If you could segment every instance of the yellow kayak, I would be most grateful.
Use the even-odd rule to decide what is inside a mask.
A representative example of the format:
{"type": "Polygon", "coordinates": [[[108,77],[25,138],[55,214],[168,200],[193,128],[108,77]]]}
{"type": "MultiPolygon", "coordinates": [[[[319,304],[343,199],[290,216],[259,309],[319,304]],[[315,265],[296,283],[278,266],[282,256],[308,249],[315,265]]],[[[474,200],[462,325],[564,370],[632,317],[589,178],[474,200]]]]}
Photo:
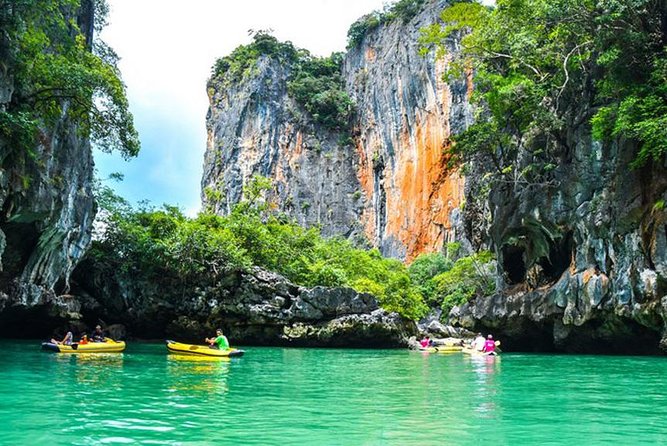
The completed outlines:
{"type": "Polygon", "coordinates": [[[42,343],[42,349],[48,351],[59,353],[79,354],[84,353],[118,353],[123,352],[126,346],[125,342],[121,341],[115,341],[107,337],[104,342],[91,342],[84,344],[74,343],[70,345],[56,344],[49,342],[42,343]]]}
{"type": "Polygon", "coordinates": [[[448,345],[441,345],[439,346],[435,346],[423,348],[419,348],[419,351],[431,353],[452,353],[461,352],[463,348],[462,346],[448,345]]]}
{"type": "Polygon", "coordinates": [[[245,351],[233,348],[222,350],[203,345],[195,345],[179,343],[168,339],[166,342],[167,349],[172,353],[201,356],[218,357],[239,357],[243,355],[245,351]]]}

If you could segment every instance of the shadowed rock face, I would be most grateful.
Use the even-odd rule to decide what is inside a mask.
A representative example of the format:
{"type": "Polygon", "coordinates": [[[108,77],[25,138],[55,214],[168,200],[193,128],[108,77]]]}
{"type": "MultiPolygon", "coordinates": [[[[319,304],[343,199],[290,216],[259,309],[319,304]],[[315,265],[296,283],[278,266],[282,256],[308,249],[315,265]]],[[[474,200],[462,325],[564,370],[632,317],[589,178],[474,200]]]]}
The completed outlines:
{"type": "MultiPolygon", "coordinates": [[[[438,21],[438,13],[448,4],[439,0],[430,0],[418,15],[406,23],[398,19],[368,32],[362,42],[346,54],[342,70],[347,92],[355,100],[357,112],[351,126],[352,142],[342,133],[332,132],[315,124],[311,118],[287,93],[287,84],[292,67],[268,57],[260,58],[254,71],[237,83],[223,77],[209,83],[210,110],[207,118],[208,140],[202,183],[202,203],[224,215],[241,199],[243,186],[254,173],[270,177],[276,186],[270,197],[276,208],[289,214],[306,226],[321,225],[324,235],[341,234],[348,237],[363,235],[386,255],[410,259],[422,252],[437,251],[447,242],[457,239],[456,217],[463,195],[463,181],[458,171],[447,169],[446,149],[450,135],[466,127],[472,118],[468,98],[471,87],[470,79],[447,83],[441,81],[447,62],[436,62],[434,55],[419,56],[417,42],[420,28],[438,21]]],[[[450,42],[454,52],[456,42],[450,42]]]]}
{"type": "MultiPolygon", "coordinates": [[[[561,350],[577,352],[654,353],[665,347],[665,312],[667,304],[667,213],[658,203],[667,198],[667,179],[664,162],[638,170],[630,170],[628,166],[637,149],[625,140],[604,146],[592,140],[587,123],[568,134],[571,150],[563,154],[555,174],[554,187],[523,187],[507,185],[493,187],[489,197],[486,215],[479,212],[470,225],[479,231],[485,227],[485,221],[492,222],[485,233],[475,235],[495,247],[498,259],[498,295],[476,300],[452,312],[452,322],[473,329],[490,330],[504,337],[503,347],[525,350],[561,350]]],[[[468,177],[470,202],[474,201],[481,175],[468,177]]]]}
{"type": "MultiPolygon", "coordinates": [[[[0,334],[16,334],[22,327],[15,322],[27,319],[52,319],[77,317],[78,310],[71,300],[57,294],[67,290],[70,274],[90,243],[92,222],[95,212],[92,190],[93,176],[93,161],[89,141],[81,136],[77,125],[63,118],[52,127],[40,129],[38,144],[29,153],[0,138],[0,202],[3,211],[0,217],[0,252],[2,269],[0,273],[0,328],[0,334]]],[[[0,72],[0,110],[6,110],[16,93],[11,68],[4,65],[0,72]]],[[[79,22],[89,41],[92,37],[93,12],[91,3],[86,1],[83,5],[79,22]]],[[[11,51],[9,47],[2,49],[1,54],[11,51]]]]}
{"type": "Polygon", "coordinates": [[[220,327],[234,343],[261,345],[314,346],[329,347],[396,347],[406,345],[408,337],[416,333],[415,323],[380,309],[374,296],[358,293],[350,288],[329,288],[317,287],[308,289],[296,286],[279,275],[257,268],[247,273],[230,273],[208,283],[170,286],[167,278],[148,278],[124,277],[120,274],[110,277],[85,261],[82,269],[78,269],[74,277],[76,293],[82,297],[82,311],[91,320],[111,320],[123,323],[131,336],[147,338],[170,338],[199,343],[220,327]]]}

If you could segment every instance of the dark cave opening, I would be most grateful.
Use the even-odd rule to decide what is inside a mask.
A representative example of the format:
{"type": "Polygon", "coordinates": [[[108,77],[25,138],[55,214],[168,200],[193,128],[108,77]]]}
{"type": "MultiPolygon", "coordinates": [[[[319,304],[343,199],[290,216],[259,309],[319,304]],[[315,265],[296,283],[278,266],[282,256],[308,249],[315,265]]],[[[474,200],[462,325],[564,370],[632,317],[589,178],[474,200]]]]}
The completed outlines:
{"type": "Polygon", "coordinates": [[[502,267],[504,272],[505,280],[508,284],[512,285],[520,283],[524,281],[526,274],[526,269],[524,251],[522,247],[510,245],[505,245],[502,249],[502,267]]]}
{"type": "Polygon", "coordinates": [[[542,267],[544,276],[548,283],[557,281],[566,269],[570,266],[573,248],[573,237],[572,232],[568,232],[563,238],[550,245],[548,257],[539,259],[537,263],[542,267]]]}
{"type": "Polygon", "coordinates": [[[30,256],[33,252],[37,244],[40,235],[35,223],[2,223],[0,229],[4,232],[6,239],[6,246],[2,256],[2,269],[0,272],[0,289],[6,290],[14,278],[20,276],[30,256]]]}

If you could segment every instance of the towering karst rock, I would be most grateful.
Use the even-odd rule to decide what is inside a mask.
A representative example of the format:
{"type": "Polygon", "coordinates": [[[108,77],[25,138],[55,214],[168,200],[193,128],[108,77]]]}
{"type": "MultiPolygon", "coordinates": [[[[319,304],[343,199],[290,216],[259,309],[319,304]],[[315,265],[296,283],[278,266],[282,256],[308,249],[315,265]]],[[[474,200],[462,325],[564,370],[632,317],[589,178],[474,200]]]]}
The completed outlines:
{"type": "Polygon", "coordinates": [[[288,84],[295,71],[295,63],[273,55],[261,55],[253,68],[236,80],[229,71],[212,77],[209,83],[210,108],[207,119],[208,139],[202,183],[203,204],[224,215],[241,199],[243,187],[256,174],[271,178],[275,184],[270,199],[275,206],[308,226],[321,225],[324,235],[338,234],[350,237],[362,235],[386,255],[410,259],[422,252],[439,250],[445,242],[455,240],[463,191],[463,180],[458,170],[448,168],[446,150],[451,134],[464,128],[471,118],[468,96],[471,86],[469,78],[448,83],[442,80],[447,61],[436,59],[433,53],[423,56],[419,54],[419,29],[437,21],[439,13],[448,3],[432,0],[412,17],[396,17],[368,30],[345,54],[341,69],[345,90],[356,106],[349,127],[332,130],[318,123],[289,93],[288,84]]]}
{"type": "MultiPolygon", "coordinates": [[[[484,179],[489,168],[482,156],[468,166],[465,180],[459,170],[448,167],[446,151],[450,136],[466,128],[473,118],[468,98],[473,87],[471,78],[443,82],[447,60],[419,54],[418,29],[435,22],[446,1],[425,1],[420,12],[406,20],[394,19],[369,27],[345,54],[342,67],[345,89],[356,105],[350,128],[335,132],[318,125],[288,93],[292,66],[270,56],[260,56],[257,66],[238,81],[214,76],[209,85],[211,104],[207,121],[209,137],[202,183],[204,204],[223,214],[241,199],[242,187],[254,173],[272,178],[275,185],[271,198],[276,207],[307,225],[321,224],[325,234],[364,235],[385,254],[409,260],[422,252],[439,250],[446,241],[461,240],[471,249],[492,248],[498,260],[496,293],[455,309],[452,321],[469,328],[492,330],[504,336],[509,347],[582,351],[657,351],[660,340],[666,347],[665,324],[667,309],[667,179],[664,161],[634,171],[628,168],[637,151],[634,143],[623,138],[604,144],[592,139],[589,119],[570,127],[550,182],[545,185],[489,183],[484,179]]],[[[526,168],[529,156],[518,156],[516,171],[526,168]]],[[[456,51],[457,38],[448,42],[449,53],[456,51]]],[[[587,116],[589,104],[581,103],[580,115],[587,116]]]]}

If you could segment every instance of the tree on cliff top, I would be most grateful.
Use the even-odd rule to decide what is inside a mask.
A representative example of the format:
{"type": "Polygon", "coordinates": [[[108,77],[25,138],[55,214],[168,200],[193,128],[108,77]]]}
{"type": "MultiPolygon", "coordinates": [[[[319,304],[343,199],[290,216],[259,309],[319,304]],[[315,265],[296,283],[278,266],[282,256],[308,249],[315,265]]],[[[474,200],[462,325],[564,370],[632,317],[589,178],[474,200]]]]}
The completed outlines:
{"type": "Polygon", "coordinates": [[[270,34],[269,30],[251,31],[253,38],[251,43],[237,47],[232,53],[216,60],[211,79],[221,81],[225,87],[257,73],[257,64],[261,56],[270,57],[289,69],[288,90],[290,96],[306,110],[315,122],[331,130],[343,131],[348,129],[354,109],[354,103],[344,88],[344,81],[341,73],[343,57],[342,53],[333,53],[328,57],[315,57],[307,50],[295,47],[291,42],[281,42],[270,34]]]}
{"type": "Polygon", "coordinates": [[[43,125],[51,126],[64,117],[76,123],[84,136],[89,136],[100,149],[106,151],[117,150],[125,157],[137,156],[140,145],[119,71],[116,65],[117,55],[101,41],[91,39],[89,24],[92,19],[99,25],[92,27],[98,30],[105,21],[106,3],[102,0],[0,0],[0,24],[2,28],[0,47],[3,67],[14,81],[15,89],[9,103],[0,113],[0,136],[7,141],[14,151],[18,149],[29,151],[35,143],[38,128],[43,125]]]}
{"type": "Polygon", "coordinates": [[[418,14],[422,10],[425,0],[399,0],[393,3],[389,3],[385,5],[382,11],[376,10],[363,16],[352,24],[348,30],[347,35],[348,42],[346,47],[350,49],[360,45],[367,33],[377,28],[381,25],[386,24],[399,19],[404,23],[408,22],[418,14]]]}
{"type": "Polygon", "coordinates": [[[464,160],[474,153],[485,152],[494,164],[500,180],[531,182],[548,181],[551,170],[572,155],[578,127],[592,125],[593,137],[600,139],[622,137],[634,139],[640,147],[632,166],[637,167],[651,161],[661,162],[667,153],[667,65],[666,56],[667,4],[661,0],[498,0],[494,9],[472,2],[457,2],[443,11],[441,18],[446,25],[434,25],[423,30],[422,43],[428,48],[436,46],[444,53],[446,40],[461,34],[462,53],[453,55],[451,74],[457,75],[467,70],[475,71],[476,89],[475,98],[483,106],[475,124],[457,138],[453,153],[464,160]]]}

